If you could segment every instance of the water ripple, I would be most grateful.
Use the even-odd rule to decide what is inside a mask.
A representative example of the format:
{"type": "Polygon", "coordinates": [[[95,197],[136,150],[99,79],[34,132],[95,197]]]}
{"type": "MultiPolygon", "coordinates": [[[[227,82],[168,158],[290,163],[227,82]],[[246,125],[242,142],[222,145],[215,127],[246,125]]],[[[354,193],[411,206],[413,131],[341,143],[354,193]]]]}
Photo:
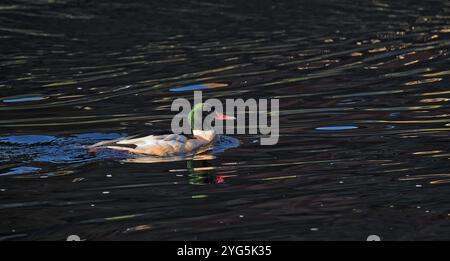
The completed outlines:
{"type": "Polygon", "coordinates": [[[448,1],[419,2],[403,1],[302,1],[263,2],[254,0],[215,3],[206,1],[158,2],[132,0],[125,2],[70,0],[9,0],[0,5],[0,112],[0,209],[2,213],[0,240],[45,239],[64,240],[77,227],[83,239],[233,240],[262,239],[346,239],[359,240],[367,238],[367,233],[380,233],[387,239],[430,239],[430,230],[435,239],[445,239],[447,223],[450,152],[445,145],[449,142],[450,121],[449,60],[450,33],[448,1]],[[166,159],[89,153],[84,146],[100,141],[152,130],[168,129],[172,118],[170,103],[177,98],[192,98],[192,90],[203,90],[206,98],[280,98],[280,142],[274,146],[259,146],[259,135],[237,135],[212,152],[185,158],[166,159]]]}

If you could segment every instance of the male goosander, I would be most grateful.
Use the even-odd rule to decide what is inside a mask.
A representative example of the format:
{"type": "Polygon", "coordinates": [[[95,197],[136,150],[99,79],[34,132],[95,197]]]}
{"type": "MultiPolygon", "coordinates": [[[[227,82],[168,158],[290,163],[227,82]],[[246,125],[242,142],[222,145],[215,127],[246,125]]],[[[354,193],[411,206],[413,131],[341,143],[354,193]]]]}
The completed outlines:
{"type": "MultiPolygon", "coordinates": [[[[129,153],[143,154],[155,156],[175,156],[189,154],[196,151],[202,151],[212,144],[217,136],[214,129],[208,130],[203,130],[197,127],[196,120],[202,120],[200,119],[196,119],[196,116],[202,115],[204,103],[200,103],[195,105],[188,115],[188,121],[192,130],[193,137],[189,138],[180,134],[152,135],[136,138],[136,135],[134,136],[107,141],[97,143],[89,147],[92,151],[98,148],[106,148],[116,150],[128,151],[129,153]]],[[[215,120],[231,120],[236,118],[218,112],[214,112],[215,116],[215,120]]]]}

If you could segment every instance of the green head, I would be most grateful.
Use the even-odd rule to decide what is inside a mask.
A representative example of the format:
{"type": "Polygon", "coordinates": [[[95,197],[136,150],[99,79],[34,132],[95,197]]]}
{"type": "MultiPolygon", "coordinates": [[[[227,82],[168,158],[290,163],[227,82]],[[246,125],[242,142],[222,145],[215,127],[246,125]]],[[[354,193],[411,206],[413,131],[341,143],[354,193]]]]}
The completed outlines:
{"type": "MultiPolygon", "coordinates": [[[[193,109],[189,112],[188,117],[188,121],[190,126],[192,130],[203,130],[203,119],[205,115],[204,114],[205,112],[206,114],[209,108],[210,110],[211,104],[199,103],[195,105],[194,105],[193,109]],[[208,106],[208,108],[204,108],[208,106]]],[[[220,112],[214,112],[214,119],[220,121],[230,120],[234,120],[235,118],[236,117],[226,115],[220,112]]]]}
{"type": "Polygon", "coordinates": [[[193,109],[189,112],[188,117],[188,121],[190,126],[192,130],[200,130],[202,129],[202,125],[203,105],[205,104],[201,103],[197,103],[199,104],[194,105],[193,109]]]}

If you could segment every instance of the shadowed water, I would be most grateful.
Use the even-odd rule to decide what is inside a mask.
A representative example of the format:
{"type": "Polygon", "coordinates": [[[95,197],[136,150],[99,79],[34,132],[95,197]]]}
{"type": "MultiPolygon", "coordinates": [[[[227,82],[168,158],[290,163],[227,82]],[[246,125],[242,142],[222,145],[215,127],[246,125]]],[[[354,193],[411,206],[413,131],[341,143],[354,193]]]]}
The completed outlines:
{"type": "Polygon", "coordinates": [[[379,235],[383,240],[450,239],[450,129],[449,90],[450,3],[446,1],[346,1],[268,1],[264,0],[200,1],[172,1],[4,0],[0,5],[0,240],[64,240],[73,233],[86,240],[232,240],[236,239],[273,240],[364,240],[371,234],[379,235]],[[280,140],[276,146],[259,146],[260,135],[229,135],[212,151],[191,157],[166,160],[137,157],[112,152],[92,153],[85,146],[104,140],[127,136],[135,132],[169,129],[173,114],[169,109],[175,98],[193,98],[193,90],[202,90],[205,98],[280,98],[280,140]]]}

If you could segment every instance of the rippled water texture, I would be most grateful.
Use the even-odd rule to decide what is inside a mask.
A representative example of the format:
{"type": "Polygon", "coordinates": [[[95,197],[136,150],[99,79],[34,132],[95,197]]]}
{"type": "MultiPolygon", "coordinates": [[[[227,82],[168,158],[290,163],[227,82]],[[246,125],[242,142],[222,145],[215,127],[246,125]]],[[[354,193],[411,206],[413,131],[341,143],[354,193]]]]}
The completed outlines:
{"type": "Polygon", "coordinates": [[[371,234],[379,235],[383,240],[450,239],[450,109],[450,64],[449,60],[450,30],[450,1],[429,1],[272,1],[252,0],[210,1],[2,0],[0,7],[0,240],[65,240],[68,235],[75,234],[86,240],[231,240],[236,239],[309,240],[364,240],[371,234]],[[234,135],[240,145],[230,142],[231,146],[199,156],[165,162],[130,158],[123,155],[89,153],[84,146],[106,139],[112,139],[138,132],[169,129],[172,116],[170,105],[175,98],[192,98],[193,90],[203,89],[205,98],[280,98],[280,142],[274,146],[259,146],[259,135],[234,135]]]}

